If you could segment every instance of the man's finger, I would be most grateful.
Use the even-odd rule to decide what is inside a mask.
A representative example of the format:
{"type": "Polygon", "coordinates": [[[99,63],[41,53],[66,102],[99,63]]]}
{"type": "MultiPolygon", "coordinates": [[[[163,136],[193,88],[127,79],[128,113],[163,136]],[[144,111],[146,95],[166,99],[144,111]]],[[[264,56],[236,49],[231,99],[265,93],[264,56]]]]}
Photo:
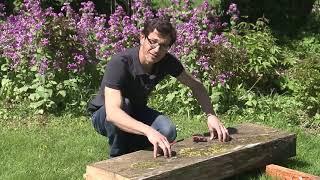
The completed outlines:
{"type": "Polygon", "coordinates": [[[226,133],[225,129],[223,125],[220,126],[222,133],[223,140],[222,138],[223,142],[226,142],[227,136],[227,131],[226,133]]]}
{"type": "Polygon", "coordinates": [[[226,141],[229,141],[230,140],[230,136],[228,130],[228,129],[223,126],[224,129],[226,134],[226,141]]]}
{"type": "Polygon", "coordinates": [[[167,156],[166,157],[168,157],[168,156],[171,157],[171,149],[170,151],[171,147],[170,149],[170,144],[168,140],[166,140],[168,139],[164,137],[164,139],[162,139],[163,145],[164,143],[164,147],[165,147],[167,152],[167,156]]]}
{"type": "Polygon", "coordinates": [[[222,137],[223,139],[222,134],[220,127],[218,125],[219,128],[216,129],[218,136],[219,141],[223,142],[222,141],[222,137]]]}
{"type": "Polygon", "coordinates": [[[226,132],[228,136],[229,135],[229,131],[228,130],[225,126],[224,128],[226,132]]]}
{"type": "Polygon", "coordinates": [[[165,142],[166,143],[164,143],[168,152],[168,156],[171,157],[171,146],[169,142],[168,143],[167,138],[165,142]]]}
{"type": "Polygon", "coordinates": [[[210,140],[213,140],[214,136],[214,133],[212,128],[209,129],[210,136],[210,140]]]}
{"type": "Polygon", "coordinates": [[[160,144],[160,148],[161,148],[163,152],[165,157],[168,157],[168,154],[167,149],[163,142],[160,144]]]}
{"type": "Polygon", "coordinates": [[[157,158],[158,146],[157,144],[154,144],[154,153],[153,151],[154,158],[157,158]]]}

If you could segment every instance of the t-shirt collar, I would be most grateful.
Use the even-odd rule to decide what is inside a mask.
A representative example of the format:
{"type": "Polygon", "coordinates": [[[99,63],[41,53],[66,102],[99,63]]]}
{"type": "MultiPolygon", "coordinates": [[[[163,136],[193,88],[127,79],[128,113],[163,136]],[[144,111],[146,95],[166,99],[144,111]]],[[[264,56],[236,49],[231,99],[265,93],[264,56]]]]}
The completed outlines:
{"type": "MultiPolygon", "coordinates": [[[[147,73],[146,74],[143,68],[139,58],[139,54],[140,46],[138,46],[135,50],[135,55],[133,61],[135,75],[146,75],[147,73]]],[[[153,68],[154,68],[153,73],[154,74],[156,74],[158,71],[158,65],[160,61],[156,63],[153,68]]],[[[161,62],[163,60],[162,58],[161,62]]]]}

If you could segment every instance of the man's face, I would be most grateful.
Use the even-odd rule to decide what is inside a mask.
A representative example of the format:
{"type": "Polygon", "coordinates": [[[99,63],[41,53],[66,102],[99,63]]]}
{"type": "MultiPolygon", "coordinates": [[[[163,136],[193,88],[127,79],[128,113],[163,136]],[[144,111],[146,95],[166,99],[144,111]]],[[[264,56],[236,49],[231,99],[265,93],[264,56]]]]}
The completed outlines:
{"type": "Polygon", "coordinates": [[[140,53],[141,62],[144,64],[153,64],[159,61],[165,56],[168,51],[170,47],[170,45],[169,45],[171,40],[170,36],[165,36],[161,35],[156,29],[147,36],[141,34],[140,39],[141,46],[140,53]]]}

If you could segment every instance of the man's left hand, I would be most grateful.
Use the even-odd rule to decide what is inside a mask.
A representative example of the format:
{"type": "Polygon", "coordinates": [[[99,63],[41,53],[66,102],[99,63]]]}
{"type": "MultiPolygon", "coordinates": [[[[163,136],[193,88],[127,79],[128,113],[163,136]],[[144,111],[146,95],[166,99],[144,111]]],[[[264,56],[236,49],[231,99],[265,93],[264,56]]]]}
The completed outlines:
{"type": "Polygon", "coordinates": [[[222,142],[226,142],[230,140],[230,137],[228,131],[225,127],[216,116],[212,115],[209,115],[207,121],[208,128],[210,133],[210,139],[212,140],[214,137],[214,132],[216,132],[218,136],[218,140],[222,142]]]}

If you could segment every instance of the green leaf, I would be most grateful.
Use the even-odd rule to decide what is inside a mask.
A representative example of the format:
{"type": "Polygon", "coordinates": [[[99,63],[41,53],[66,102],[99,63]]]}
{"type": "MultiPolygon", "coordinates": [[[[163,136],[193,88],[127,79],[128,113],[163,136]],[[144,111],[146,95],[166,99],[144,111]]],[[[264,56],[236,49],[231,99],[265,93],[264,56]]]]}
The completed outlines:
{"type": "Polygon", "coordinates": [[[8,69],[8,64],[5,64],[1,65],[1,71],[5,71],[3,72],[8,71],[9,67],[8,69]]]}
{"type": "Polygon", "coordinates": [[[170,102],[172,102],[173,98],[174,100],[175,94],[174,93],[170,93],[166,96],[166,100],[170,102]]]}
{"type": "Polygon", "coordinates": [[[60,92],[59,90],[57,94],[63,96],[61,97],[66,97],[66,91],[64,90],[60,90],[60,92]]]}
{"type": "Polygon", "coordinates": [[[46,101],[45,100],[41,100],[39,101],[30,103],[30,107],[36,109],[37,109],[42,106],[45,105],[46,101]]]}
{"type": "Polygon", "coordinates": [[[29,88],[29,86],[24,86],[20,88],[17,90],[20,92],[27,92],[29,88]]]}
{"type": "Polygon", "coordinates": [[[5,85],[10,83],[12,81],[9,79],[2,79],[1,84],[2,86],[6,86],[5,85]]]}
{"type": "Polygon", "coordinates": [[[38,93],[33,93],[31,94],[30,94],[28,98],[32,101],[36,101],[36,100],[40,99],[40,97],[38,93]]]}

